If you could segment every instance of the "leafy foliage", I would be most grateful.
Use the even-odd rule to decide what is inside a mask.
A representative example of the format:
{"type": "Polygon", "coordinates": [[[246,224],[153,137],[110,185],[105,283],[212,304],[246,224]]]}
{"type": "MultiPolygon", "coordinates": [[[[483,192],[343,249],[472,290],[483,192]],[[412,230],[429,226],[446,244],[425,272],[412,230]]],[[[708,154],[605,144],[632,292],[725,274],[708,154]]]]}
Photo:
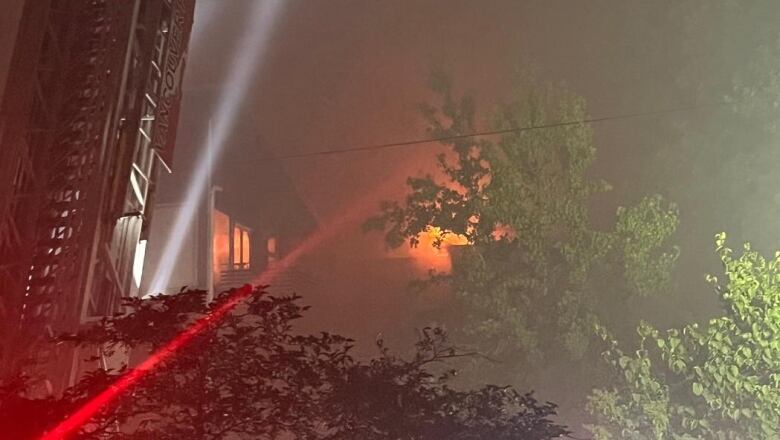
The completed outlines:
{"type": "MultiPolygon", "coordinates": [[[[630,153],[632,157],[643,157],[635,167],[628,182],[634,192],[643,193],[648,187],[655,188],[678,203],[685,218],[679,236],[684,249],[708,249],[712,235],[726,229],[737,242],[749,241],[766,253],[780,246],[780,224],[775,220],[780,214],[780,197],[776,189],[780,186],[776,165],[780,160],[777,144],[780,114],[780,32],[775,17],[780,16],[780,2],[773,0],[755,0],[746,3],[738,0],[680,0],[666,8],[651,8],[666,15],[655,24],[655,30],[634,33],[644,39],[655,33],[669,35],[664,44],[657,42],[647,48],[658,57],[652,65],[663,65],[670,78],[660,83],[647,93],[647,102],[634,104],[645,109],[674,105],[702,105],[701,110],[678,113],[656,124],[646,121],[652,130],[644,136],[655,141],[630,153]],[[669,45],[679,43],[674,50],[669,45]]],[[[703,273],[718,269],[691,251],[679,264],[681,272],[703,273]]],[[[703,283],[682,281],[689,299],[692,295],[707,297],[703,283]]]]}
{"type": "Polygon", "coordinates": [[[707,325],[690,324],[682,328],[660,332],[646,323],[639,326],[639,349],[633,354],[623,352],[606,332],[601,333],[611,346],[605,353],[607,361],[615,368],[620,385],[612,389],[595,391],[590,400],[590,409],[599,419],[593,429],[597,439],[688,439],[701,438],[724,439],[776,439],[780,434],[780,253],[768,260],[746,245],[743,254],[737,257],[725,245],[725,234],[718,234],[717,249],[725,270],[726,284],[722,287],[714,277],[707,277],[715,286],[725,306],[726,315],[709,320],[707,325]]]}
{"type": "MultiPolygon", "coordinates": [[[[381,355],[365,364],[350,355],[352,340],[327,333],[312,335],[293,333],[292,323],[307,309],[298,304],[298,297],[273,297],[255,288],[244,306],[194,337],[190,344],[162,362],[156,371],[91,420],[75,438],[82,439],[265,439],[292,438],[303,439],[450,439],[503,438],[552,439],[567,431],[551,421],[556,406],[538,403],[530,394],[521,394],[511,388],[490,386],[474,391],[458,391],[446,385],[454,373],[435,374],[426,368],[465,354],[453,348],[442,331],[427,328],[421,335],[415,356],[409,361],[393,355],[380,343],[381,355]]],[[[99,346],[105,356],[116,356],[129,350],[147,355],[230,298],[230,291],[211,304],[204,303],[204,292],[192,291],[170,296],[128,300],[132,313],[102,320],[99,324],[79,334],[62,338],[84,346],[99,346]]],[[[32,438],[128,372],[124,368],[118,371],[98,369],[88,374],[60,399],[34,399],[23,397],[23,383],[9,384],[0,396],[0,424],[7,433],[28,419],[12,438],[32,438]]]]}
{"type": "MultiPolygon", "coordinates": [[[[410,192],[403,203],[383,202],[382,213],[366,223],[367,229],[382,229],[388,246],[418,245],[418,236],[432,226],[442,229],[442,235],[456,234],[467,238],[469,245],[458,249],[451,275],[437,274],[433,280],[450,282],[469,319],[469,331],[476,336],[481,350],[495,356],[520,356],[523,365],[542,365],[551,353],[566,351],[578,360],[588,352],[593,324],[607,317],[613,304],[633,295],[644,296],[667,290],[678,250],[667,244],[677,225],[677,210],[658,196],[644,198],[635,206],[618,209],[616,225],[609,231],[596,230],[589,219],[589,205],[593,195],[608,190],[608,184],[588,177],[588,169],[596,157],[592,130],[588,124],[573,124],[505,134],[494,141],[463,136],[448,143],[452,151],[437,158],[443,181],[430,176],[408,178],[410,192]]],[[[508,129],[582,120],[587,118],[584,101],[561,87],[539,83],[530,75],[522,76],[510,101],[499,106],[493,121],[494,129],[508,129]]],[[[435,73],[431,88],[441,96],[441,107],[423,106],[423,114],[430,125],[430,137],[457,137],[477,131],[474,102],[470,97],[456,98],[449,78],[435,73]]]]}
{"type": "Polygon", "coordinates": [[[347,370],[335,384],[333,394],[327,401],[325,418],[335,427],[328,438],[349,440],[412,439],[541,439],[556,438],[567,432],[548,420],[554,413],[554,404],[539,404],[531,394],[522,394],[512,388],[489,385],[473,391],[459,391],[445,384],[458,372],[448,369],[436,376],[426,367],[448,359],[471,355],[457,352],[448,342],[442,330],[426,328],[423,332],[413,359],[409,361],[393,356],[380,342],[381,356],[365,364],[357,364],[347,370]]]}

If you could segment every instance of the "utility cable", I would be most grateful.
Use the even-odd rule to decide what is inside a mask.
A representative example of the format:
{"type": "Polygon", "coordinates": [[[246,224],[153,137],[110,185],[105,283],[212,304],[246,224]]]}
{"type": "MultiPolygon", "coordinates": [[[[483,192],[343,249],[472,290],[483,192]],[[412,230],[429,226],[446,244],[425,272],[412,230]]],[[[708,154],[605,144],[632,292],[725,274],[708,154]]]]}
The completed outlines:
{"type": "Polygon", "coordinates": [[[733,104],[723,101],[712,103],[642,112],[622,114],[568,121],[496,130],[482,131],[456,135],[396,142],[349,147],[340,149],[329,149],[300,153],[265,157],[254,160],[260,162],[281,161],[286,160],[327,156],[349,153],[371,151],[425,144],[450,142],[474,137],[491,136],[570,126],[605,122],[676,113],[696,110],[704,108],[717,107],[733,104]]]}

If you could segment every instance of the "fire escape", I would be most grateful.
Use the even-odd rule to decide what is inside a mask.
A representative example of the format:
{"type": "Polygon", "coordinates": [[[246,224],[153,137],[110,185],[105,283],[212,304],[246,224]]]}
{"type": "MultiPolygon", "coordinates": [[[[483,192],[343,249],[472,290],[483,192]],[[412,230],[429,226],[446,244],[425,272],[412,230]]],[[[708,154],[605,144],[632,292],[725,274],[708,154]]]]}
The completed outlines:
{"type": "MultiPolygon", "coordinates": [[[[24,32],[34,33],[41,22],[45,28],[36,57],[22,50],[36,63],[34,85],[28,88],[30,96],[5,97],[4,110],[15,102],[31,102],[29,113],[7,118],[15,127],[4,127],[2,148],[14,147],[12,156],[17,161],[11,193],[0,193],[0,258],[2,298],[16,334],[23,333],[26,339],[16,338],[16,347],[26,347],[57,332],[74,330],[85,321],[118,312],[121,297],[133,294],[132,269],[135,255],[149,217],[156,175],[170,155],[175,123],[183,55],[192,21],[193,0],[91,0],[47,1],[31,0],[25,8],[19,39],[27,47],[24,32]],[[166,89],[166,78],[176,80],[176,90],[166,89]],[[169,119],[162,128],[157,120],[162,112],[169,119]]],[[[39,365],[48,365],[63,355],[54,344],[37,344],[34,357],[39,365]]],[[[73,368],[63,368],[61,359],[54,371],[41,372],[61,383],[72,380],[73,368]]],[[[13,69],[24,73],[24,60],[15,59],[13,69]]],[[[8,158],[1,158],[0,166],[7,166],[8,158]]]]}
{"type": "Polygon", "coordinates": [[[1,118],[3,124],[0,133],[4,158],[0,162],[0,207],[0,310],[4,327],[2,346],[8,351],[0,357],[7,368],[12,369],[25,360],[16,356],[19,350],[37,337],[21,331],[19,327],[25,300],[23,295],[27,290],[33,253],[30,244],[35,241],[38,213],[43,205],[46,186],[42,180],[47,167],[59,124],[60,109],[64,93],[65,73],[77,17],[64,3],[34,2],[25,7],[23,22],[34,22],[39,27],[21,26],[8,83],[17,85],[7,88],[1,118]]]}

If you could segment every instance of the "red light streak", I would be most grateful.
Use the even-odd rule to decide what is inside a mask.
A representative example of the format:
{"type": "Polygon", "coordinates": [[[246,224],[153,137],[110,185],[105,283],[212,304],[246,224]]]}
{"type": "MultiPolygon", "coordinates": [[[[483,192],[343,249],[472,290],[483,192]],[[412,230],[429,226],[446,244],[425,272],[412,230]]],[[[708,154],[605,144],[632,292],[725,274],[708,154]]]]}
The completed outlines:
{"type": "MultiPolygon", "coordinates": [[[[144,361],[119,379],[108,388],[93,398],[43,436],[39,440],[61,440],[72,434],[123,393],[153,371],[159,364],[172,356],[212,323],[220,320],[229,313],[243,300],[252,293],[251,285],[246,285],[236,291],[222,304],[208,315],[196,321],[159,350],[153,353],[144,361]]],[[[382,194],[390,182],[386,181],[384,185],[378,187],[343,211],[345,214],[335,219],[313,233],[280,260],[278,265],[284,268],[291,266],[302,256],[314,249],[345,227],[361,220],[374,209],[378,194],[382,194]]],[[[266,285],[272,283],[277,272],[265,271],[254,281],[255,285],[266,285]]]]}
{"type": "Polygon", "coordinates": [[[145,361],[119,379],[107,389],[99,394],[41,438],[41,440],[58,440],[62,439],[83,425],[102,408],[110,403],[131,386],[153,370],[156,366],[170,357],[189,342],[195,336],[206,328],[211,323],[219,320],[232,310],[238,303],[251,294],[252,288],[247,285],[235,291],[233,295],[210,314],[198,320],[178,335],[162,348],[148,357],[145,361]]]}

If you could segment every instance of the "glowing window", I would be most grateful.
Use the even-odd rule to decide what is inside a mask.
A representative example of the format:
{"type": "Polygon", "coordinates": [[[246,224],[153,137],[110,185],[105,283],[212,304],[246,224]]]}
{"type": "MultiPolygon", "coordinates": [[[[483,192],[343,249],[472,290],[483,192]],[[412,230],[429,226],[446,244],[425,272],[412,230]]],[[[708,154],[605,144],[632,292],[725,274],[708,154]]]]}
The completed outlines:
{"type": "Polygon", "coordinates": [[[216,283],[220,281],[222,271],[231,270],[244,270],[250,268],[251,250],[251,229],[248,228],[234,221],[227,215],[219,211],[215,211],[214,215],[213,244],[213,263],[216,283]]]}
{"type": "Polygon", "coordinates": [[[267,245],[267,249],[268,257],[269,261],[274,261],[277,257],[277,239],[274,237],[269,237],[266,244],[267,245]]]}
{"type": "Polygon", "coordinates": [[[250,262],[250,233],[249,229],[235,222],[232,229],[232,248],[231,250],[233,269],[248,269],[250,262]]]}
{"type": "Polygon", "coordinates": [[[242,255],[241,249],[242,247],[242,231],[239,226],[234,226],[233,231],[232,237],[233,243],[233,256],[232,261],[235,266],[240,265],[242,261],[241,259],[242,255]]]}
{"type": "Polygon", "coordinates": [[[249,265],[250,258],[250,254],[249,231],[242,231],[242,244],[241,249],[242,257],[242,261],[249,265]]]}

